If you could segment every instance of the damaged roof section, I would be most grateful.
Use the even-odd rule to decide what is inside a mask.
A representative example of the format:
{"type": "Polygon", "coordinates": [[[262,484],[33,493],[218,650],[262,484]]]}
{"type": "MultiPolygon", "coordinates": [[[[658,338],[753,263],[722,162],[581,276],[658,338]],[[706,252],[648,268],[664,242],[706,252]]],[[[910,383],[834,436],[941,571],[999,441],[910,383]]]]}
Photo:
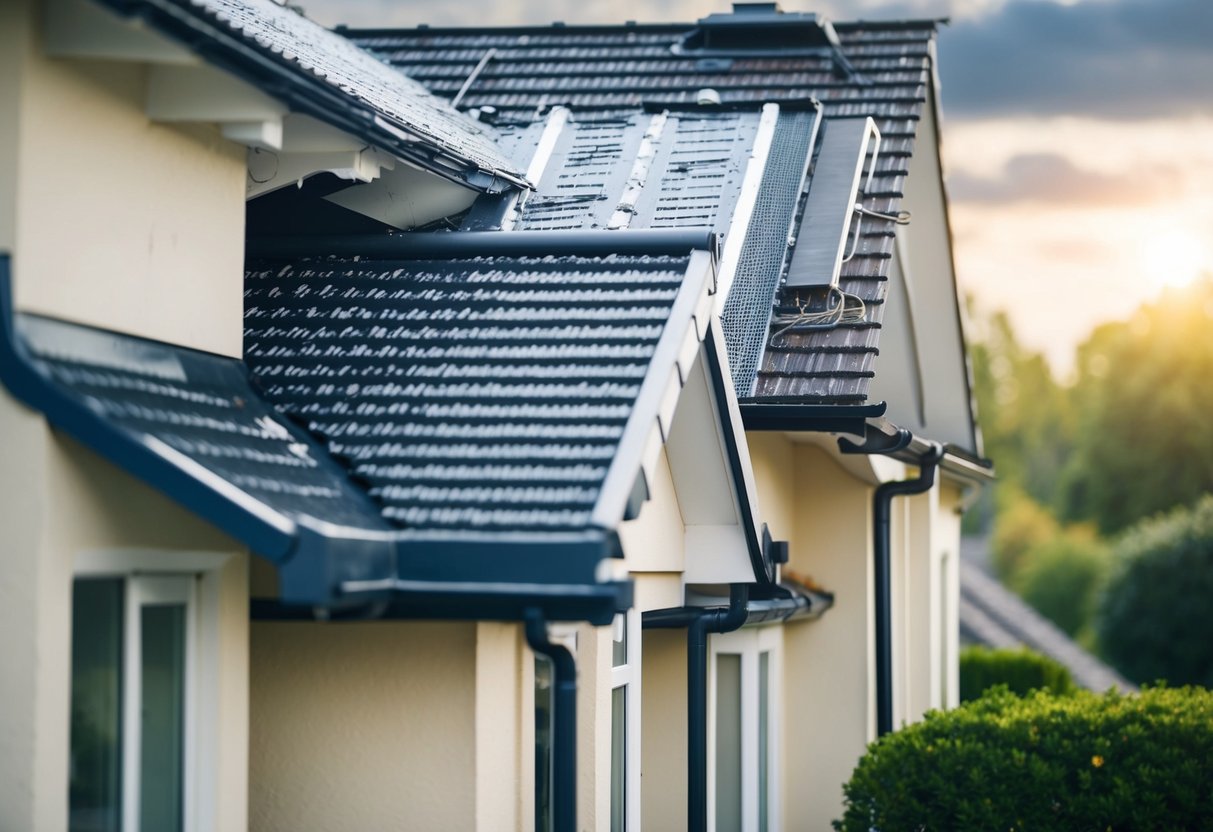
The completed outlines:
{"type": "MultiPolygon", "coordinates": [[[[488,55],[461,99],[464,106],[491,110],[519,149],[534,143],[517,135],[540,136],[554,106],[568,108],[575,122],[617,119],[633,128],[665,110],[685,120],[693,110],[703,118],[736,118],[735,110],[759,111],[765,104],[778,104],[786,138],[771,145],[754,215],[761,219],[742,225],[748,238],[735,265],[726,254],[721,275],[732,282],[722,314],[735,389],[741,402],[867,405],[876,363],[895,238],[893,222],[867,216],[842,267],[838,288],[863,301],[863,316],[827,329],[778,331],[801,312],[796,296],[783,288],[813,175],[802,180],[815,122],[801,115],[802,144],[792,142],[794,110],[820,101],[823,136],[837,120],[872,119],[882,139],[870,186],[858,195],[864,209],[894,217],[901,209],[905,180],[930,82],[935,22],[829,24],[810,15],[784,14],[771,4],[742,5],[730,15],[714,15],[696,24],[629,25],[621,27],[532,27],[491,30],[427,29],[346,31],[347,35],[442,97],[456,94],[488,55]],[[794,23],[795,36],[776,41],[754,35],[782,21],[794,23]]],[[[541,188],[533,220],[569,223],[602,224],[616,213],[616,187],[628,178],[627,141],[640,146],[624,127],[594,153],[604,159],[597,183],[568,180],[564,189],[541,188]]],[[[689,212],[672,221],[701,226],[703,217],[689,212]]],[[[736,206],[722,202],[715,224],[736,206]]]]}
{"type": "Polygon", "coordinates": [[[137,16],[190,49],[204,54],[207,62],[228,71],[286,103],[294,111],[313,116],[421,167],[479,190],[494,191],[525,184],[523,173],[497,148],[491,131],[346,39],[310,20],[292,8],[269,0],[97,0],[122,15],[137,16]]]}

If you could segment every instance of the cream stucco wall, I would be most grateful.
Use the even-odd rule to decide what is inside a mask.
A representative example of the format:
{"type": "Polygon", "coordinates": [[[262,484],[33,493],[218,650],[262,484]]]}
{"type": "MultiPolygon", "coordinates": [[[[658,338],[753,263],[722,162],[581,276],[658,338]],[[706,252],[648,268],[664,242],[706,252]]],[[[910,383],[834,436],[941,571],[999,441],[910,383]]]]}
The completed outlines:
{"type": "MultiPolygon", "coordinates": [[[[508,690],[517,687],[517,671],[509,677],[477,680],[477,625],[464,622],[379,622],[359,623],[304,623],[254,622],[251,637],[250,828],[259,832],[308,830],[393,829],[476,829],[477,797],[473,794],[477,759],[477,684],[492,685],[502,692],[498,710],[485,716],[517,725],[519,716],[508,690]]],[[[508,780],[513,766],[500,773],[508,780]]]]}
{"type": "Polygon", "coordinates": [[[164,125],[150,122],[144,112],[149,70],[146,65],[119,61],[85,61],[49,58],[42,53],[38,11],[19,1],[4,4],[3,38],[8,41],[0,65],[6,70],[0,91],[0,247],[13,251],[16,304],[20,308],[231,356],[241,355],[245,166],[245,149],[223,139],[214,125],[164,125]]]}
{"type": "Polygon", "coordinates": [[[642,827],[651,832],[684,829],[686,825],[687,803],[687,733],[686,630],[645,630],[642,663],[643,680],[642,715],[644,727],[641,756],[641,797],[642,827]]]}
{"type": "Polygon", "coordinates": [[[215,708],[220,731],[216,741],[216,829],[242,830],[247,813],[244,771],[247,752],[247,616],[246,561],[237,544],[146,486],[118,470],[75,443],[50,432],[44,421],[5,395],[0,397],[0,525],[5,531],[0,551],[0,626],[7,635],[0,647],[0,802],[0,829],[39,831],[66,829],[69,764],[69,728],[71,600],[74,562],[87,553],[146,550],[162,558],[166,571],[171,571],[178,553],[206,551],[229,556],[219,575],[219,666],[215,708]]]}

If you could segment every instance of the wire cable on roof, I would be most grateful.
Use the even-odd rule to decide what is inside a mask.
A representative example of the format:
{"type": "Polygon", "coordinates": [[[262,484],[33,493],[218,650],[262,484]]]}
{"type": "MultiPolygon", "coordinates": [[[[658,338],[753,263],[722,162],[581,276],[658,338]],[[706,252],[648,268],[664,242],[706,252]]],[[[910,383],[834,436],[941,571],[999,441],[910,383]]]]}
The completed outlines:
{"type": "Polygon", "coordinates": [[[904,210],[899,211],[895,214],[879,212],[856,205],[854,210],[861,215],[894,222],[899,225],[908,225],[911,220],[911,212],[904,210]]]}
{"type": "Polygon", "coordinates": [[[866,317],[866,304],[863,299],[853,294],[847,293],[836,287],[830,287],[827,294],[826,308],[821,310],[810,310],[806,302],[797,297],[795,313],[776,313],[772,318],[772,325],[780,327],[771,334],[769,342],[772,347],[782,346],[782,337],[789,332],[817,331],[833,329],[842,324],[862,322],[866,317]]]}

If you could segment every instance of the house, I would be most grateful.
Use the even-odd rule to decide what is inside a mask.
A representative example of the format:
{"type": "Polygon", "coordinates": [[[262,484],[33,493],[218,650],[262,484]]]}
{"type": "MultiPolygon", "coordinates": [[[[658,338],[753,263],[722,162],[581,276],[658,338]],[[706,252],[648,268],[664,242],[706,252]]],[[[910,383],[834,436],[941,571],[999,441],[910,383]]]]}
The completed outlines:
{"type": "Polygon", "coordinates": [[[0,449],[5,539],[0,622],[11,635],[0,657],[0,829],[779,829],[825,828],[840,806],[840,785],[875,735],[956,701],[958,515],[988,476],[971,405],[939,160],[933,21],[842,25],[753,3],[685,25],[330,32],[270,0],[20,0],[0,7],[0,449]]]}

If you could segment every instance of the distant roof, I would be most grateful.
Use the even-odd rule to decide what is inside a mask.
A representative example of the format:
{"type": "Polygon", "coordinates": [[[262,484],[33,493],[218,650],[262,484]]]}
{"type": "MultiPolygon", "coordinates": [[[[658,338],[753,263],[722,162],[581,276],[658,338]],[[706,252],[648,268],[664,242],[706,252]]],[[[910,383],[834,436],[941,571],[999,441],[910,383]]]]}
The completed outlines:
{"type": "Polygon", "coordinates": [[[1114,688],[1127,692],[1136,690],[1136,686],[1080,646],[1016,595],[967,558],[962,558],[960,572],[960,626],[962,639],[994,648],[1025,646],[1059,662],[1069,670],[1076,684],[1084,688],[1098,692],[1114,688]]]}
{"type": "MultiPolygon", "coordinates": [[[[785,113],[818,99],[827,121],[839,118],[873,117],[884,138],[873,188],[866,194],[865,207],[884,213],[897,213],[929,83],[936,21],[833,24],[808,15],[782,14],[765,5],[687,24],[446,29],[442,28],[343,30],[344,34],[444,97],[466,87],[461,106],[495,109],[498,122],[525,125],[540,121],[553,105],[569,107],[575,119],[628,118],[640,111],[695,107],[704,88],[716,91],[723,106],[759,108],[765,102],[783,103],[785,113]],[[800,32],[790,43],[783,33],[790,28],[800,32]]],[[[890,222],[866,221],[855,255],[844,265],[840,289],[864,299],[868,310],[865,320],[826,331],[788,333],[770,347],[768,322],[754,323],[755,303],[769,322],[773,304],[786,313],[793,299],[780,290],[781,270],[786,270],[804,158],[769,161],[785,168],[771,183],[791,181],[791,193],[764,218],[766,234],[782,243],[776,260],[739,277],[723,315],[729,338],[729,355],[739,398],[746,401],[855,405],[866,403],[876,360],[894,238],[890,222]]],[[[611,205],[619,196],[604,189],[599,198],[611,205]]],[[[754,252],[766,251],[771,241],[765,239],[754,252]]]]}
{"type": "Polygon", "coordinates": [[[97,0],[122,14],[141,16],[159,30],[203,55],[206,61],[236,74],[297,110],[327,122],[418,165],[481,190],[495,190],[524,182],[523,174],[495,146],[491,131],[427,92],[425,88],[380,62],[363,50],[287,6],[268,0],[97,0]]]}

